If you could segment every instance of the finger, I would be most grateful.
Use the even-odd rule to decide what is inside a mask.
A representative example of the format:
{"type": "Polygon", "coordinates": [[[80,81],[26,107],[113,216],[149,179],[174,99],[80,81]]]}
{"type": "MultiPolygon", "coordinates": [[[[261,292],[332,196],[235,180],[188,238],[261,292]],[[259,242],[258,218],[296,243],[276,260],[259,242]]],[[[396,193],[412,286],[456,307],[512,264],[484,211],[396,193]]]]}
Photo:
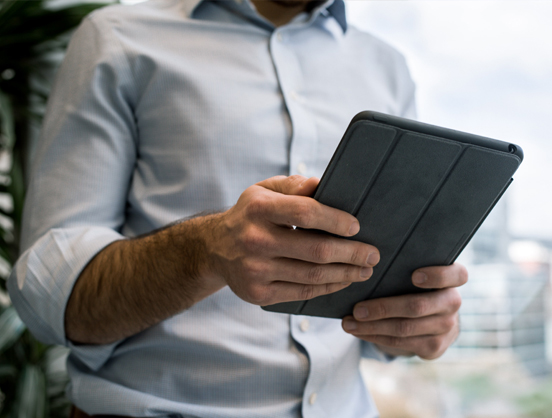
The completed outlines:
{"type": "Polygon", "coordinates": [[[265,214],[268,221],[276,225],[295,226],[304,229],[311,229],[323,231],[336,235],[348,237],[356,235],[360,230],[360,225],[357,219],[348,213],[322,204],[311,198],[300,196],[288,196],[280,195],[279,198],[271,201],[272,207],[267,207],[265,214]]]}
{"type": "Polygon", "coordinates": [[[417,318],[434,315],[455,313],[459,310],[461,303],[461,298],[456,288],[450,288],[419,294],[412,294],[393,297],[383,298],[359,302],[354,308],[353,315],[357,321],[371,321],[392,318],[417,318]]]}
{"type": "Polygon", "coordinates": [[[370,278],[373,273],[373,269],[369,267],[361,267],[339,263],[323,265],[288,259],[268,260],[258,260],[258,267],[254,265],[256,263],[250,261],[248,266],[250,269],[245,273],[254,280],[262,281],[269,277],[271,282],[286,282],[311,285],[320,285],[334,283],[347,283],[364,281],[370,278]]]}
{"type": "Polygon", "coordinates": [[[281,194],[289,195],[312,196],[315,190],[318,185],[320,180],[315,177],[307,178],[300,175],[293,175],[291,176],[276,176],[262,181],[256,184],[258,185],[281,194]]]}
{"type": "Polygon", "coordinates": [[[277,242],[285,242],[285,245],[278,246],[274,246],[274,253],[269,255],[296,259],[318,264],[341,263],[350,264],[364,267],[368,266],[373,267],[380,261],[380,255],[378,249],[374,246],[356,241],[342,239],[323,234],[319,234],[303,230],[284,230],[280,229],[273,232],[277,242]]]}
{"type": "Polygon", "coordinates": [[[352,283],[331,283],[319,285],[312,285],[284,282],[272,282],[263,286],[258,285],[238,293],[241,298],[253,304],[263,306],[278,303],[304,300],[308,300],[315,297],[333,293],[348,287],[352,283]]]}
{"type": "Polygon", "coordinates": [[[458,287],[464,285],[468,280],[468,273],[465,267],[460,264],[456,263],[449,266],[443,266],[425,267],[415,271],[412,276],[412,280],[414,285],[421,288],[436,289],[442,289],[452,287],[458,287]]]}
{"type": "Polygon", "coordinates": [[[314,178],[308,179],[302,176],[292,176],[288,177],[278,176],[263,181],[248,189],[249,200],[247,206],[246,212],[250,218],[261,218],[276,225],[321,230],[337,235],[349,237],[357,234],[360,229],[359,221],[348,213],[322,204],[311,198],[301,195],[301,193],[309,194],[314,191],[313,186],[318,183],[318,179],[314,178]]]}
{"type": "Polygon", "coordinates": [[[457,324],[458,318],[456,313],[451,315],[436,315],[428,317],[412,319],[410,318],[399,318],[365,322],[357,321],[351,316],[344,318],[342,326],[345,331],[357,336],[369,336],[378,335],[403,338],[427,335],[437,335],[446,334],[458,326],[457,324]]]}
{"type": "Polygon", "coordinates": [[[344,263],[364,267],[373,267],[380,261],[379,251],[374,246],[356,241],[349,240],[305,230],[296,230],[283,228],[275,226],[257,225],[251,225],[240,234],[236,234],[238,238],[235,242],[245,254],[255,254],[265,258],[286,258],[305,261],[318,264],[344,263]]]}
{"type": "Polygon", "coordinates": [[[273,289],[274,294],[286,301],[292,301],[309,300],[316,297],[336,292],[349,286],[352,283],[331,283],[320,285],[309,285],[284,282],[274,282],[269,286],[273,289]]]}

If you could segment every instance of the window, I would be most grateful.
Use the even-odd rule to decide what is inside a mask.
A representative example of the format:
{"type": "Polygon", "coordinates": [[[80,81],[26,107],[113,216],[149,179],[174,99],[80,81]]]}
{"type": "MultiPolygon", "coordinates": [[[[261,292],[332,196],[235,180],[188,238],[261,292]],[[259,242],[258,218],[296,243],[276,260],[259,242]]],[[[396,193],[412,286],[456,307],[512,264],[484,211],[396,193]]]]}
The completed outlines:
{"type": "Polygon", "coordinates": [[[530,401],[540,394],[544,396],[541,408],[551,408],[552,391],[546,389],[546,378],[550,368],[550,346],[547,342],[549,323],[548,314],[551,296],[549,291],[552,238],[552,143],[549,126],[552,116],[552,55],[547,44],[552,35],[549,18],[552,14],[552,2],[520,0],[507,2],[491,1],[347,1],[349,23],[383,39],[397,48],[406,56],[417,86],[419,120],[519,144],[524,149],[525,158],[511,187],[483,225],[461,257],[470,272],[470,282],[461,289],[464,301],[461,311],[462,334],[454,346],[437,362],[401,361],[388,365],[366,363],[363,370],[382,412],[382,418],[398,416],[426,417],[523,416],[538,416],[539,406],[530,401]]]}

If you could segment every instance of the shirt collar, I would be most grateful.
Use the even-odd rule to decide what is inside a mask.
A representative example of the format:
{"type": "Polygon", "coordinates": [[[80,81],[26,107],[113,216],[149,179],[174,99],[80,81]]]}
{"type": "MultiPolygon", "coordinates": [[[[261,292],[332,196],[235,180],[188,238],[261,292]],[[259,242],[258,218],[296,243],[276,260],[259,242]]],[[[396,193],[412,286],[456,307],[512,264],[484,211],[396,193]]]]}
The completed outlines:
{"type": "MultiPolygon", "coordinates": [[[[321,6],[318,7],[318,13],[326,12],[334,18],[340,26],[344,33],[347,31],[347,23],[345,9],[345,5],[343,0],[328,0],[321,2],[321,6]]],[[[191,17],[194,11],[197,7],[202,1],[209,1],[207,0],[182,0],[182,7],[184,12],[186,16],[191,17]]],[[[241,3],[247,0],[230,0],[237,3],[241,3]]]]}
{"type": "Polygon", "coordinates": [[[344,33],[347,31],[347,22],[346,18],[345,5],[343,0],[334,0],[326,9],[333,17],[341,27],[344,33]]]}

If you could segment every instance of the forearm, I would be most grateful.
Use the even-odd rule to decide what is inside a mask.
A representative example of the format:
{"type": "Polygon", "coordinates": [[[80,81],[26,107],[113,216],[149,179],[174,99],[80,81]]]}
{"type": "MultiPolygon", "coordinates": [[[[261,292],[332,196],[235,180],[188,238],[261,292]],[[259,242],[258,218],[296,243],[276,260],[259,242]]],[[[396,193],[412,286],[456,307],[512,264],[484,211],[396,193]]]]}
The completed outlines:
{"type": "Polygon", "coordinates": [[[74,287],[65,311],[65,326],[67,339],[77,343],[105,344],[133,335],[188,308],[223,287],[225,283],[209,272],[205,234],[210,230],[220,215],[210,215],[189,220],[169,227],[147,236],[135,239],[116,241],[99,252],[81,273],[74,287]]]}

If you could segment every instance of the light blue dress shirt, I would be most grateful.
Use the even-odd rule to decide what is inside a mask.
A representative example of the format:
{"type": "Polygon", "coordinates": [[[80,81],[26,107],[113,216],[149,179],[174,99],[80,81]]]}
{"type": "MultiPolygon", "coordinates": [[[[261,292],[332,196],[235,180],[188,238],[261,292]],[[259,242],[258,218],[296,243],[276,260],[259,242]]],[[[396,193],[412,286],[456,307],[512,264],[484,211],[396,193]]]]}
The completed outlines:
{"type": "Polygon", "coordinates": [[[384,358],[373,346],[343,332],[339,320],[269,313],[245,302],[225,288],[187,310],[132,337],[104,346],[72,345],[64,335],[64,311],[70,292],[83,267],[103,248],[114,241],[142,234],[202,211],[222,210],[233,205],[246,187],[274,175],[321,176],[350,119],[358,112],[369,109],[409,117],[414,117],[414,87],[402,56],[377,38],[346,25],[342,0],[321,2],[312,12],[303,14],[279,29],[257,14],[250,1],[156,0],[133,6],[112,6],[91,14],[75,33],[53,90],[35,159],[24,215],[23,252],[9,280],[10,295],[23,320],[40,340],[71,347],[68,368],[72,380],[67,392],[74,403],[88,413],[142,416],[237,417],[373,418],[378,414],[359,373],[360,357],[384,358]]]}

